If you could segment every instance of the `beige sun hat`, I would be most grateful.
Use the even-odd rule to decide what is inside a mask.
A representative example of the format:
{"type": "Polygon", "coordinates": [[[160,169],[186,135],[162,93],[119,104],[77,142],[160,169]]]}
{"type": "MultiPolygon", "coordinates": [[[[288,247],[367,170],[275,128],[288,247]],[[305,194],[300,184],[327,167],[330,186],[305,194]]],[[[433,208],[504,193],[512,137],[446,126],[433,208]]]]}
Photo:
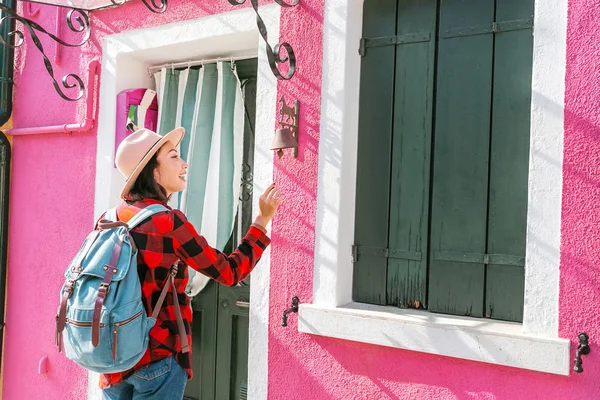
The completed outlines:
{"type": "Polygon", "coordinates": [[[121,198],[125,199],[142,170],[157,151],[169,140],[175,147],[179,144],[185,132],[184,128],[180,127],[162,136],[148,129],[141,129],[137,130],[125,138],[120,144],[117,150],[115,161],[117,168],[120,172],[127,180],[121,192],[121,198]]]}

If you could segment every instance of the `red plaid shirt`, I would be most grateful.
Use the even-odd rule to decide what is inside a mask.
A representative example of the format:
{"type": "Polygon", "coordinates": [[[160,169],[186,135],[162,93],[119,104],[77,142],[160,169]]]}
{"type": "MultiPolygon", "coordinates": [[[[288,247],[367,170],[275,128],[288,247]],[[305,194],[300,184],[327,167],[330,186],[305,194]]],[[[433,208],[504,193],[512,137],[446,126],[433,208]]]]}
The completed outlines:
{"type": "MultiPolygon", "coordinates": [[[[188,273],[185,264],[224,285],[233,286],[247,277],[258,262],[270,240],[259,228],[251,227],[236,250],[229,257],[209,246],[205,239],[199,235],[181,211],[168,208],[169,212],[158,212],[130,231],[138,250],[138,272],[142,286],[142,299],[149,316],[158,299],[171,267],[178,260],[183,261],[175,279],[182,316],[188,338],[190,351],[182,354],[172,296],[166,297],[154,327],[150,331],[150,340],[148,349],[138,364],[130,370],[111,374],[101,374],[100,387],[105,388],[125,380],[136,371],[172,355],[192,379],[192,342],[191,329],[192,313],[189,297],[184,293],[188,280],[188,273]]],[[[148,199],[131,204],[124,202],[116,209],[119,221],[127,222],[142,209],[151,204],[163,204],[159,201],[148,199]]]]}

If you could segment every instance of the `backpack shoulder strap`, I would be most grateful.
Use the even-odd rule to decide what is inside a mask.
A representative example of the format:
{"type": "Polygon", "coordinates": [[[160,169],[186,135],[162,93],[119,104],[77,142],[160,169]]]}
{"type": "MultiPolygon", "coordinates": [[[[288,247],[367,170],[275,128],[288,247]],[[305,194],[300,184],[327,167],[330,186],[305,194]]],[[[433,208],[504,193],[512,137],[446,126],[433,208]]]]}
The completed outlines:
{"type": "Polygon", "coordinates": [[[185,353],[189,352],[189,344],[182,316],[175,283],[175,277],[178,271],[178,263],[174,263],[171,268],[169,274],[161,292],[161,294],[153,310],[151,317],[157,320],[157,318],[170,287],[172,289],[173,301],[176,317],[178,332],[180,338],[181,352],[185,353]]]}
{"type": "Polygon", "coordinates": [[[104,218],[104,219],[109,220],[112,222],[117,222],[117,206],[106,211],[104,218]]]}
{"type": "Polygon", "coordinates": [[[128,225],[130,230],[135,227],[148,218],[154,214],[164,211],[169,211],[165,206],[158,204],[153,204],[146,207],[129,220],[128,225]]]}

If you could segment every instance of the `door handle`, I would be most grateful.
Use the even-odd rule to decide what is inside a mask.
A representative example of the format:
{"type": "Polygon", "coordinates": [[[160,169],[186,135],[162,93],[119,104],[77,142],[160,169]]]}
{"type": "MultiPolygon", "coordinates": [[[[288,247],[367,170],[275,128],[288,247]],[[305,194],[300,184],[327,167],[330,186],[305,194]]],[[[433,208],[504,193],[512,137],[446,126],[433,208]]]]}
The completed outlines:
{"type": "Polygon", "coordinates": [[[243,308],[248,308],[250,307],[250,303],[245,301],[241,301],[239,300],[237,301],[236,302],[236,306],[243,308]]]}

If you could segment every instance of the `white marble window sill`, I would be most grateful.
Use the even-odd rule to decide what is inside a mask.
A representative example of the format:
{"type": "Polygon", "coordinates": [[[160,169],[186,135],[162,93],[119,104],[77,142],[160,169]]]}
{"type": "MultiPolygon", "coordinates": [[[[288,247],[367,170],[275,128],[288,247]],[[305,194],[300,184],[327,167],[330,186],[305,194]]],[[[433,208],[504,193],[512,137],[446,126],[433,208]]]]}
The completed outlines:
{"type": "Polygon", "coordinates": [[[426,311],[357,303],[351,303],[340,307],[330,307],[311,304],[301,304],[299,310],[299,324],[297,329],[301,332],[379,345],[495,364],[561,375],[568,375],[570,368],[570,342],[566,339],[535,336],[523,332],[522,324],[484,319],[436,314],[426,311]]]}

